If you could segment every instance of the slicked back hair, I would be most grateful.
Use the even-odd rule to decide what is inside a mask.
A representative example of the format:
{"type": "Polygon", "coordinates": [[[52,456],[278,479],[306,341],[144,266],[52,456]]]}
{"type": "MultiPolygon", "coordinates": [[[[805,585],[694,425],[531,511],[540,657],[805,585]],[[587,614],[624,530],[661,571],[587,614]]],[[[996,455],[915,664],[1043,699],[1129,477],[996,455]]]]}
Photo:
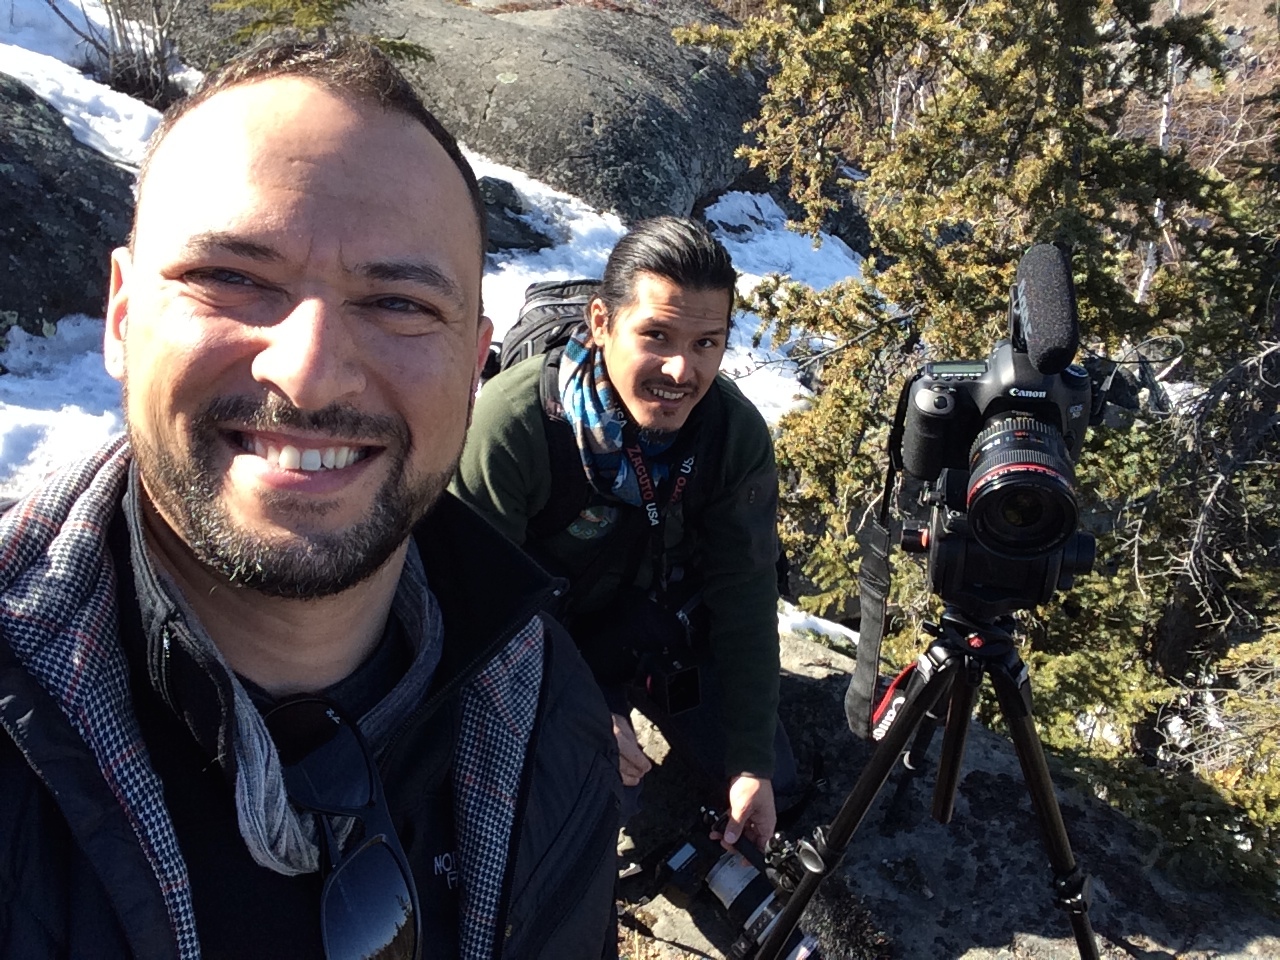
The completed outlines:
{"type": "Polygon", "coordinates": [[[702,224],[687,218],[671,216],[661,216],[638,222],[616,245],[607,260],[602,281],[596,293],[607,309],[610,329],[619,310],[635,303],[637,282],[641,274],[648,274],[664,279],[678,287],[698,291],[727,291],[730,303],[726,324],[726,330],[731,322],[737,275],[727,252],[702,224]]]}
{"type": "MultiPolygon", "coordinates": [[[[152,160],[162,142],[180,119],[202,103],[231,88],[281,77],[296,77],[314,81],[332,93],[358,101],[375,104],[387,111],[401,113],[421,123],[449,156],[465,181],[478,223],[481,257],[487,248],[486,212],[474,172],[454,138],[426,107],[410,83],[382,51],[368,41],[343,37],[312,42],[272,39],[256,45],[207,75],[195,91],[169,108],[149,140],[138,175],[140,190],[144,185],[152,160]]],[[[136,207],[130,238],[132,248],[137,224],[136,207]]]]}

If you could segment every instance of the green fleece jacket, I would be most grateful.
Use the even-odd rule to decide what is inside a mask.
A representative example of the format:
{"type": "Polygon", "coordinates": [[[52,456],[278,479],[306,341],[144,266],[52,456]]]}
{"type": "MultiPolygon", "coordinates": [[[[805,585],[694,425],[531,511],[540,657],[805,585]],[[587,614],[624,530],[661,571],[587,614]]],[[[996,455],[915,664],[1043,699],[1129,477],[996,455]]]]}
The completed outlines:
{"type": "MultiPolygon", "coordinates": [[[[709,619],[712,660],[722,692],[721,720],[727,743],[725,772],[771,777],[780,672],[777,626],[777,474],[771,438],[762,416],[730,379],[717,377],[720,415],[706,418],[701,449],[710,441],[723,447],[717,456],[700,458],[711,470],[699,470],[693,482],[712,486],[669,507],[665,531],[668,567],[676,564],[699,579],[709,619]],[[684,516],[687,501],[696,515],[684,516]]],[[[628,567],[636,570],[633,585],[647,590],[654,574],[648,550],[635,550],[635,532],[646,528],[638,508],[594,493],[581,517],[564,530],[534,543],[528,539],[528,522],[550,501],[553,473],[539,393],[542,357],[533,357],[492,378],[480,392],[453,491],[511,539],[571,583],[563,616],[571,631],[574,620],[604,611],[618,598],[628,567]],[[587,585],[575,591],[575,580],[587,585]]],[[[704,399],[684,428],[691,429],[709,405],[704,399]]]]}

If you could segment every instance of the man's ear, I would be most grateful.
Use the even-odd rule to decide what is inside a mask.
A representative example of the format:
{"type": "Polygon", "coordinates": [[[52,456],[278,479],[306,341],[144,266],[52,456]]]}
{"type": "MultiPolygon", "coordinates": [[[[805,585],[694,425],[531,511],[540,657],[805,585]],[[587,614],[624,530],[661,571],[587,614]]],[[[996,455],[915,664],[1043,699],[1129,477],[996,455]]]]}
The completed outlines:
{"type": "Polygon", "coordinates": [[[593,341],[598,346],[604,347],[607,332],[609,317],[608,309],[604,301],[597,297],[592,299],[589,304],[587,318],[593,341]]]}
{"type": "Polygon", "coordinates": [[[482,315],[479,324],[477,344],[476,366],[472,386],[473,395],[478,388],[479,380],[488,358],[494,328],[491,319],[482,315]]]}
{"type": "Polygon", "coordinates": [[[125,372],[124,343],[128,319],[128,280],[132,267],[131,253],[127,247],[119,247],[112,252],[109,292],[104,328],[103,354],[106,371],[116,380],[123,381],[125,372]]]}

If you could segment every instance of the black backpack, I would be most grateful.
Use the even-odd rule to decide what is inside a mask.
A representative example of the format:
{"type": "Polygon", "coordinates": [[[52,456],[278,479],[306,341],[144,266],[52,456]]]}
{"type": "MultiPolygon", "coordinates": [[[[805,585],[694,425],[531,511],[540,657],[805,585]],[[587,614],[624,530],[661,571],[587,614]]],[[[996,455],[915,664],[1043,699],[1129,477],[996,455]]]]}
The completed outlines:
{"type": "Polygon", "coordinates": [[[576,279],[565,281],[545,281],[532,284],[526,289],[525,298],[516,322],[506,334],[486,365],[484,380],[532,356],[545,354],[553,348],[566,344],[575,332],[585,324],[588,304],[599,286],[599,280],[576,279]]]}

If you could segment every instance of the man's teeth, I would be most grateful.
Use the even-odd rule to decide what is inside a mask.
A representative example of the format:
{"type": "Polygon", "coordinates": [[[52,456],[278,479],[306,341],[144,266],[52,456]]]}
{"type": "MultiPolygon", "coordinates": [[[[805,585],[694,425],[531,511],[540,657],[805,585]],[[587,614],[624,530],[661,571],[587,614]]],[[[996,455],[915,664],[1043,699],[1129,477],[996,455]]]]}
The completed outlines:
{"type": "Polygon", "coordinates": [[[280,446],[268,443],[257,437],[245,437],[241,445],[248,451],[282,469],[312,472],[324,469],[342,469],[366,457],[368,453],[363,448],[343,446],[320,448],[301,448],[288,444],[280,446]]]}
{"type": "Polygon", "coordinates": [[[664,400],[681,400],[684,396],[683,392],[669,391],[654,387],[650,387],[650,391],[656,396],[664,400]]]}

